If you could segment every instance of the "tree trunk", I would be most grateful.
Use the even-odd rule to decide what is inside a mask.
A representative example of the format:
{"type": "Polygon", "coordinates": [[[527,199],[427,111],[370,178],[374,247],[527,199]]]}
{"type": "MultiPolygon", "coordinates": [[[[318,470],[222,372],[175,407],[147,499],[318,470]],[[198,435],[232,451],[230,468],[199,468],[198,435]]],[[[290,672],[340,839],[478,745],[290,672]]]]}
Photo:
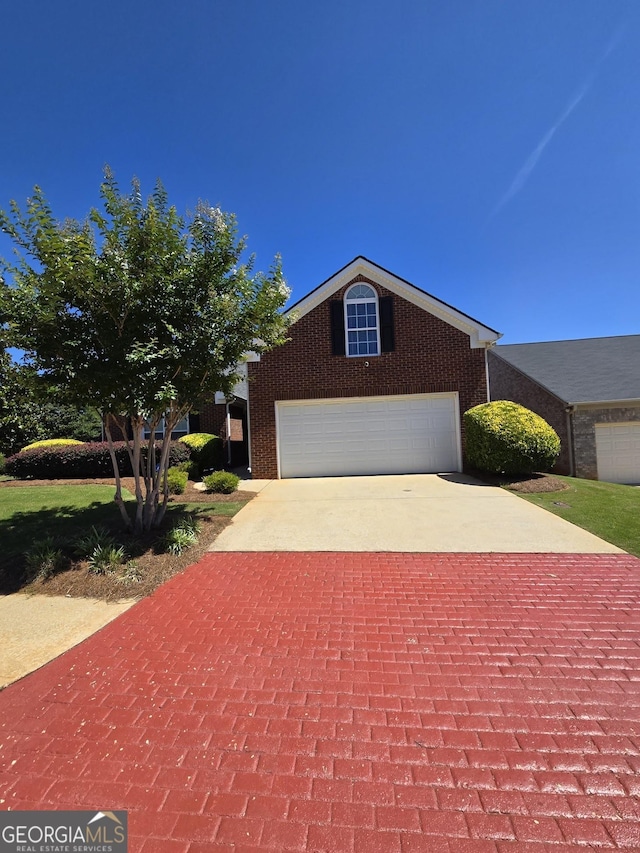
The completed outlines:
{"type": "Polygon", "coordinates": [[[135,487],[136,507],[136,512],[134,530],[137,535],[143,531],[143,503],[144,499],[141,481],[141,477],[143,473],[141,462],[142,462],[141,444],[143,427],[143,419],[139,417],[133,421],[133,449],[130,455],[135,487]]]}
{"type": "Polygon", "coordinates": [[[103,416],[103,421],[105,425],[105,433],[108,441],[109,451],[114,473],[116,489],[114,499],[119,509],[127,530],[132,530],[132,524],[124,501],[122,497],[121,479],[111,433],[110,422],[112,415],[109,413],[103,416]]]}
{"type": "Polygon", "coordinates": [[[168,499],[168,492],[167,473],[169,465],[169,458],[172,427],[176,425],[169,422],[169,429],[165,428],[165,435],[161,455],[160,464],[158,468],[154,491],[155,497],[155,514],[153,526],[156,527],[160,526],[165,516],[168,499]],[[163,497],[162,505],[159,505],[160,486],[162,485],[163,497]]]}

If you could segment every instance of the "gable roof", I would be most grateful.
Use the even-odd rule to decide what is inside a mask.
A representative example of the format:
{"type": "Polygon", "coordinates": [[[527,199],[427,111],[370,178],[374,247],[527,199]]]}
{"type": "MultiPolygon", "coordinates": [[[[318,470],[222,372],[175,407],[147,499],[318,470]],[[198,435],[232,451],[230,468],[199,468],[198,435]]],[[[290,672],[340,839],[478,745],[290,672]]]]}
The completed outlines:
{"type": "Polygon", "coordinates": [[[295,322],[330,297],[357,276],[362,275],[446,322],[452,326],[469,335],[471,348],[481,348],[496,341],[501,334],[451,306],[362,256],[358,256],[288,309],[287,314],[295,314],[295,322]]]}
{"type": "Polygon", "coordinates": [[[500,345],[491,351],[533,379],[567,404],[633,401],[640,401],[640,335],[594,338],[521,344],[500,345]]]}

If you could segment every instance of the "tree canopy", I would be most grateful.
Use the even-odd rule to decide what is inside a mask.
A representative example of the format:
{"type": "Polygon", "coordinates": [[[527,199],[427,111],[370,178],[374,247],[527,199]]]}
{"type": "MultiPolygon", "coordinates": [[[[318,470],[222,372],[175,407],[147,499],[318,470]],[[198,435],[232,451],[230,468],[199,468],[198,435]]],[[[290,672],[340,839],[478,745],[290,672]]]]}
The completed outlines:
{"type": "Polygon", "coordinates": [[[102,436],[102,421],[96,410],[85,406],[81,407],[56,401],[55,394],[42,387],[40,379],[34,370],[14,361],[7,352],[0,352],[0,453],[7,455],[19,452],[25,445],[38,440],[54,438],[68,438],[84,441],[100,441],[102,436]]]}
{"type": "Polygon", "coordinates": [[[130,454],[138,472],[136,529],[159,525],[167,497],[168,440],[156,448],[153,437],[156,426],[164,416],[167,434],[202,399],[219,390],[228,393],[236,380],[235,368],[247,351],[263,352],[285,341],[287,322],[281,310],[290,294],[277,256],[268,273],[253,272],[253,258],[244,259],[247,240],[238,236],[235,216],[201,201],[185,218],[178,215],[160,181],[145,202],[136,178],[130,194],[123,194],[109,168],[101,186],[102,209],[92,209],[84,221],[56,219],[41,189],[36,187],[24,210],[13,200],[8,212],[0,211],[0,229],[9,235],[18,251],[17,263],[2,262],[1,272],[3,332],[8,343],[25,351],[25,363],[57,392],[59,401],[97,408],[106,418],[126,416],[134,427],[130,454]],[[148,459],[140,451],[140,438],[144,424],[152,431],[148,459]]]}

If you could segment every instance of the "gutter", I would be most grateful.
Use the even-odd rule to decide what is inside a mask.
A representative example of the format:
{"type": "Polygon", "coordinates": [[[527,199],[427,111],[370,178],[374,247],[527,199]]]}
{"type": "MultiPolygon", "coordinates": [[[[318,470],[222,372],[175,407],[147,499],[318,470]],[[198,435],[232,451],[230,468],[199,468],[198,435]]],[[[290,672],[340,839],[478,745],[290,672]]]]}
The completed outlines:
{"type": "Polygon", "coordinates": [[[583,401],[567,403],[567,405],[572,407],[573,409],[584,406],[623,407],[631,405],[640,405],[640,398],[634,398],[636,399],[613,400],[583,401]]]}

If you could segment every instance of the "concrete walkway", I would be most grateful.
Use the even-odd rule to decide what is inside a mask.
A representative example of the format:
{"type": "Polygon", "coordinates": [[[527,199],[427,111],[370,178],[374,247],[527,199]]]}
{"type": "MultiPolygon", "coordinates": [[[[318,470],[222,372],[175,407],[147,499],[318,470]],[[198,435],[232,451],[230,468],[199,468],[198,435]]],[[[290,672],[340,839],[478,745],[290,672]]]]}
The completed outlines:
{"type": "Polygon", "coordinates": [[[112,603],[90,599],[67,598],[60,596],[28,595],[17,593],[0,597],[0,689],[47,663],[63,652],[83,641],[132,606],[134,599],[112,603]]]}
{"type": "Polygon", "coordinates": [[[620,549],[503,489],[485,485],[472,478],[456,474],[296,479],[260,482],[259,494],[239,513],[211,546],[212,551],[324,551],[562,553],[621,553],[620,549]]]}
{"type": "Polygon", "coordinates": [[[48,809],[129,810],[129,853],[518,853],[640,849],[640,623],[640,561],[628,555],[316,554],[218,554],[211,553],[80,646],[0,693],[0,810],[48,809]]]}

